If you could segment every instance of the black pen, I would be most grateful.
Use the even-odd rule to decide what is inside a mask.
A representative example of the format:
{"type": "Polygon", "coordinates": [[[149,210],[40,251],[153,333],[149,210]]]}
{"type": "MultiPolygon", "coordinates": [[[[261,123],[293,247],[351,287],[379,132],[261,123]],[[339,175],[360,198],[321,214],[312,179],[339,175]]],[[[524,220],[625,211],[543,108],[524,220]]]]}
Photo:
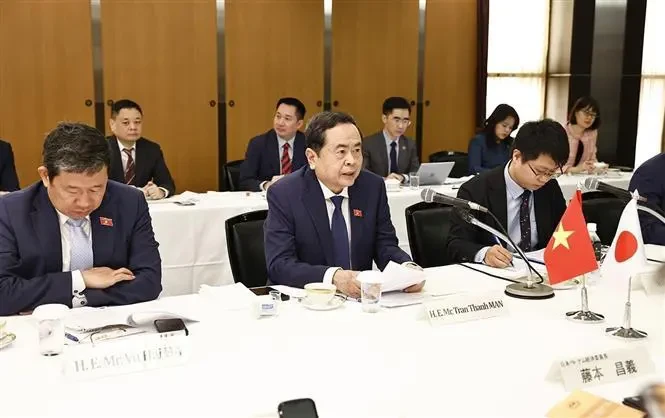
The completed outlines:
{"type": "MultiPolygon", "coordinates": [[[[497,244],[503,248],[499,239],[497,236],[494,236],[494,238],[497,244]]],[[[511,259],[510,263],[511,267],[515,268],[514,264],[513,263],[511,259]]]]}

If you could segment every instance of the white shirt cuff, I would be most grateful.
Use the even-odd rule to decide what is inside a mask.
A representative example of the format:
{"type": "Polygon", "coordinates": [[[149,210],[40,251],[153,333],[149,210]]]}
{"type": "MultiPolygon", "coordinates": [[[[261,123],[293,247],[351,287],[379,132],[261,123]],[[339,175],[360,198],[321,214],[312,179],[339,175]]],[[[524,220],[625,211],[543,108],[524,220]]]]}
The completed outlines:
{"type": "Polygon", "coordinates": [[[337,267],[331,267],[326,270],[322,282],[328,284],[332,284],[333,278],[334,275],[336,271],[341,270],[341,268],[337,267]]]}
{"type": "Polygon", "coordinates": [[[87,298],[83,293],[86,288],[81,271],[80,270],[76,270],[71,272],[72,276],[72,307],[75,308],[85,306],[87,305],[87,298]]]}
{"type": "Polygon", "coordinates": [[[408,174],[402,174],[403,178],[403,179],[402,183],[407,184],[409,183],[410,177],[408,174]]]}
{"type": "Polygon", "coordinates": [[[166,198],[170,195],[169,194],[168,190],[162,187],[159,187],[159,189],[161,189],[164,193],[164,198],[166,198]]]}
{"type": "Polygon", "coordinates": [[[269,181],[265,181],[261,183],[260,184],[260,190],[262,191],[266,191],[266,187],[265,187],[268,182],[269,181]]]}
{"type": "Polygon", "coordinates": [[[420,266],[416,263],[412,261],[408,261],[401,264],[406,267],[412,267],[418,270],[423,270],[421,266],[420,266]]]}
{"type": "Polygon", "coordinates": [[[484,263],[484,259],[487,252],[491,247],[488,246],[483,248],[476,253],[474,257],[474,262],[479,263],[484,263]]]}

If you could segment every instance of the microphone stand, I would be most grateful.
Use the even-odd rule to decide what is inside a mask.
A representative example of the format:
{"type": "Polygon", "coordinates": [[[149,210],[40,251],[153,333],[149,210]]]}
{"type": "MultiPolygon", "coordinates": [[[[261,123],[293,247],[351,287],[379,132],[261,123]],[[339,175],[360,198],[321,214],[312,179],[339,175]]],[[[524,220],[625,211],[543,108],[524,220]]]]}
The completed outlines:
{"type": "MultiPolygon", "coordinates": [[[[625,339],[640,339],[645,338],[649,335],[646,332],[632,328],[631,321],[632,314],[631,307],[631,302],[632,274],[629,278],[627,299],[624,310],[623,326],[617,327],[606,328],[606,333],[612,336],[625,339]]],[[[660,221],[665,224],[665,218],[657,212],[648,207],[637,205],[637,209],[650,214],[655,217],[660,221]]]]}
{"type": "MultiPolygon", "coordinates": [[[[467,211],[461,211],[462,218],[466,222],[476,226],[494,235],[510,245],[515,249],[526,264],[528,268],[527,272],[528,274],[525,282],[519,282],[508,285],[505,290],[506,295],[513,297],[527,299],[547,299],[554,296],[553,289],[549,286],[542,284],[544,280],[531,264],[524,253],[512,240],[506,232],[502,233],[477,219],[467,211]],[[532,271],[536,273],[542,281],[538,283],[534,283],[532,271]]],[[[503,229],[501,225],[496,219],[492,213],[488,211],[488,213],[494,218],[496,223],[503,229]]]]}

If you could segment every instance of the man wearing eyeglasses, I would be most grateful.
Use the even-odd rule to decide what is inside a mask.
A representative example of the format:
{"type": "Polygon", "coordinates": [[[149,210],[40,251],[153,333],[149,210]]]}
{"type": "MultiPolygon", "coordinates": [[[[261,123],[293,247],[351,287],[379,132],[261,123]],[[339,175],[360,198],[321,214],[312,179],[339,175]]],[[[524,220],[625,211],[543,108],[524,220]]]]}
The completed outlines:
{"type": "MultiPolygon", "coordinates": [[[[516,244],[526,253],[546,247],[565,210],[566,203],[558,183],[554,177],[561,173],[561,169],[568,159],[569,147],[566,131],[560,123],[547,119],[524,124],[516,136],[511,159],[506,165],[484,172],[462,185],[458,192],[457,197],[478,203],[486,207],[494,214],[516,244]]],[[[454,211],[447,246],[447,255],[453,262],[477,262],[500,268],[508,267],[512,261],[513,248],[507,249],[492,235],[472,225],[465,223],[459,213],[454,211]]],[[[492,218],[483,213],[477,213],[477,219],[495,228],[500,229],[492,218]]]]}
{"type": "Polygon", "coordinates": [[[396,179],[401,182],[408,182],[408,173],[416,172],[420,165],[418,158],[416,142],[403,135],[411,124],[410,117],[410,111],[411,107],[408,101],[402,97],[389,97],[384,101],[382,119],[384,126],[384,130],[367,137],[362,141],[364,168],[387,179],[396,179]]]}

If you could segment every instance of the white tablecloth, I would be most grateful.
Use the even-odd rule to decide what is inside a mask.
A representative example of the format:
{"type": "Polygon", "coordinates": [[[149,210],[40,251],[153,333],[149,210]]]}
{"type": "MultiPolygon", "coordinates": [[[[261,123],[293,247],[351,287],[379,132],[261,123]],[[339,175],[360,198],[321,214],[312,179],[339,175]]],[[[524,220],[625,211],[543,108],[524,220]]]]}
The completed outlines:
{"type": "MultiPolygon", "coordinates": [[[[37,332],[29,317],[8,317],[8,329],[18,335],[16,343],[0,352],[1,416],[137,416],[183,416],[276,417],[276,406],[284,400],[309,397],[315,400],[320,417],[431,417],[435,416],[512,417],[540,417],[567,394],[561,382],[545,380],[552,363],[563,358],[600,353],[615,348],[647,347],[658,372],[618,383],[590,387],[585,390],[617,402],[638,392],[648,383],[664,379],[663,333],[665,299],[663,295],[647,297],[643,291],[633,291],[633,326],[649,333],[649,338],[635,343],[606,337],[603,327],[618,325],[622,320],[625,294],[595,286],[589,292],[591,309],[606,315],[607,324],[583,325],[564,320],[564,312],[578,308],[580,292],[573,290],[558,291],[553,299],[536,301],[506,298],[507,316],[432,328],[424,318],[422,306],[381,310],[378,314],[363,313],[357,302],[347,302],[338,310],[323,312],[310,311],[294,302],[284,303],[279,317],[257,320],[251,318],[247,310],[227,311],[200,295],[181,296],[154,302],[159,306],[197,306],[204,310],[203,322],[189,325],[193,357],[183,366],[88,381],[66,380],[60,373],[62,357],[41,357],[37,350],[37,332]]],[[[427,290],[502,290],[506,283],[456,265],[428,270],[427,290]]],[[[135,312],[139,307],[107,308],[135,312]]]]}
{"type": "MultiPolygon", "coordinates": [[[[200,284],[220,285],[234,283],[228,259],[224,224],[226,219],[245,212],[267,208],[267,202],[261,193],[231,192],[210,192],[199,196],[200,200],[196,206],[178,206],[172,203],[151,203],[150,208],[156,239],[160,243],[163,277],[162,281],[163,289],[162,296],[189,294],[197,292],[200,284]]],[[[405,208],[421,201],[420,190],[403,189],[388,194],[391,216],[402,249],[410,253],[405,218],[405,208]]],[[[583,181],[587,176],[566,176],[558,178],[564,195],[568,199],[574,194],[578,181],[583,181]]],[[[603,180],[617,187],[628,188],[631,174],[622,174],[621,178],[604,178],[603,180]]],[[[434,190],[451,196],[456,196],[458,186],[436,186],[434,190]]]]}

